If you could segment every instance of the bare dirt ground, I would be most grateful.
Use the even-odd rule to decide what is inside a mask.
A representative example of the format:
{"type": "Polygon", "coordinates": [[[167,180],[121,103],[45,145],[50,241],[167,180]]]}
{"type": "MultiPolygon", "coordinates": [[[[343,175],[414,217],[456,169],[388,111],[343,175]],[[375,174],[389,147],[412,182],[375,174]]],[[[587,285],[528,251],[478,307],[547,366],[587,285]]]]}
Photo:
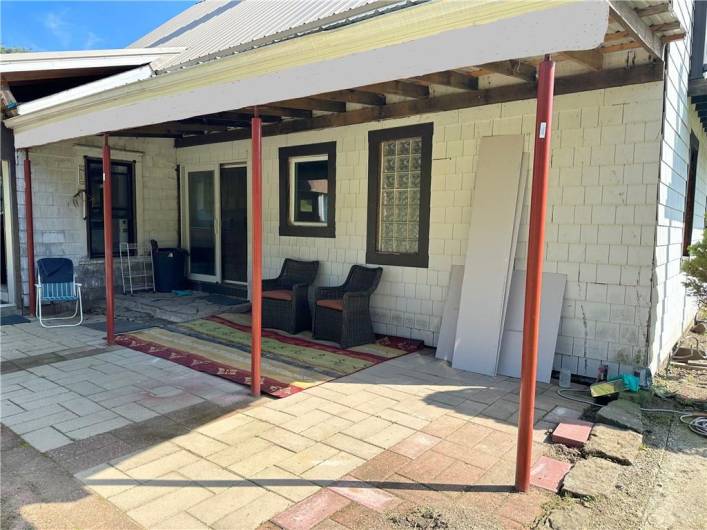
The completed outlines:
{"type": "MultiPolygon", "coordinates": [[[[536,521],[535,528],[551,528],[555,530],[599,529],[603,530],[624,529],[652,530],[657,529],[694,530],[707,528],[707,439],[694,433],[679,419],[680,415],[643,412],[643,422],[646,427],[643,449],[634,465],[623,467],[614,491],[608,492],[605,497],[589,501],[558,497],[546,505],[545,516],[536,521]]],[[[673,366],[655,377],[654,386],[673,397],[666,399],[655,398],[641,405],[645,407],[681,410],[704,410],[707,398],[707,371],[680,368],[673,366]]],[[[707,343],[706,335],[697,335],[704,348],[707,343]]]]}

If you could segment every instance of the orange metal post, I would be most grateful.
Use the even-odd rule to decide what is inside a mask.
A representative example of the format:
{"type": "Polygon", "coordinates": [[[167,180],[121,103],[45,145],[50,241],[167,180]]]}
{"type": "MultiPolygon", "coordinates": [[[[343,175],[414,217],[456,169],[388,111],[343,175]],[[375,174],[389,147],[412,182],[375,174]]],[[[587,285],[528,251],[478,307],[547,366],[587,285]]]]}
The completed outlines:
{"type": "Polygon", "coordinates": [[[520,399],[515,486],[518,491],[525,492],[529,489],[533,434],[539,327],[540,318],[545,226],[550,155],[552,110],[554,89],[554,62],[547,55],[538,68],[538,84],[532,190],[530,217],[524,314],[520,399]]]}
{"type": "Polygon", "coordinates": [[[31,162],[29,156],[29,150],[25,149],[24,169],[25,199],[25,214],[27,255],[28,267],[28,281],[29,311],[32,316],[36,314],[35,260],[34,253],[33,218],[32,184],[31,173],[31,162]]]}
{"type": "Polygon", "coordinates": [[[256,114],[251,120],[252,138],[252,294],[251,299],[252,315],[251,373],[252,379],[251,384],[252,394],[257,397],[261,392],[261,343],[262,321],[262,155],[261,151],[262,133],[262,126],[261,119],[256,114]]]}
{"type": "Polygon", "coordinates": [[[113,277],[113,253],[112,190],[111,157],[108,134],[105,134],[102,157],[103,173],[103,189],[104,253],[106,308],[106,340],[108,344],[114,344],[114,300],[113,277]]]}

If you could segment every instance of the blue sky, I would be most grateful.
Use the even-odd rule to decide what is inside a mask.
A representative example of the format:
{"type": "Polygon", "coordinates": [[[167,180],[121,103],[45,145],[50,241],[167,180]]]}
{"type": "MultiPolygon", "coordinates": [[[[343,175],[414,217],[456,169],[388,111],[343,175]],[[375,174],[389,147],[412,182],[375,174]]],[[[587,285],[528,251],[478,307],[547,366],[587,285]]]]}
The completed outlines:
{"type": "Polygon", "coordinates": [[[0,42],[3,46],[28,48],[34,51],[50,51],[119,48],[124,47],[193,4],[196,0],[132,1],[50,1],[0,0],[0,42]]]}

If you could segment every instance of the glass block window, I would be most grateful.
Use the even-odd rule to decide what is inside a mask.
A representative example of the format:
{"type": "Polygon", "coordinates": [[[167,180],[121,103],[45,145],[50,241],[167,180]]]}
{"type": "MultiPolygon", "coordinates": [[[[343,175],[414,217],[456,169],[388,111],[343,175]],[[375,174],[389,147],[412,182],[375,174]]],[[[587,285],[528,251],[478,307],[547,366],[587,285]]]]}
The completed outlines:
{"type": "Polygon", "coordinates": [[[367,249],[367,263],[421,267],[426,267],[428,259],[430,182],[431,178],[431,161],[432,123],[374,131],[369,132],[369,198],[367,249]]]}
{"type": "Polygon", "coordinates": [[[382,172],[379,214],[379,230],[377,248],[379,252],[390,253],[417,253],[419,246],[419,221],[421,172],[421,137],[384,141],[381,147],[381,162],[382,172]]]}

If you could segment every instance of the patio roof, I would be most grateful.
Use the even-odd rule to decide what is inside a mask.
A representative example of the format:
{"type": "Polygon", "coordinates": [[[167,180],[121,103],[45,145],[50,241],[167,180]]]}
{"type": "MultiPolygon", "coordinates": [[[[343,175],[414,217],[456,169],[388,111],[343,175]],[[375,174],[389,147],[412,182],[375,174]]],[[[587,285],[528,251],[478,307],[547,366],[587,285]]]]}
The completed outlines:
{"type": "MultiPolygon", "coordinates": [[[[16,147],[20,148],[93,134],[147,126],[278,102],[280,107],[292,109],[302,117],[310,111],[337,113],[347,110],[347,102],[320,98],[302,101],[310,96],[362,87],[369,97],[346,93],[339,97],[372,102],[377,94],[416,98],[429,96],[427,87],[407,82],[391,81],[462,69],[454,74],[444,74],[451,85],[475,75],[463,73],[470,65],[481,65],[530,80],[534,74],[533,65],[502,62],[523,57],[536,57],[546,53],[573,52],[596,48],[604,41],[610,7],[604,2],[557,2],[539,0],[531,2],[489,2],[482,4],[463,2],[430,2],[365,20],[330,31],[314,33],[162,75],[49,108],[25,114],[20,105],[18,116],[5,122],[15,130],[16,147]]],[[[475,89],[476,81],[472,79],[467,86],[475,89]]]]}
{"type": "Polygon", "coordinates": [[[20,105],[19,116],[6,121],[15,131],[17,148],[105,132],[123,136],[175,138],[177,147],[249,138],[249,121],[257,105],[266,125],[263,135],[282,134],[535,97],[535,66],[546,52],[559,61],[556,94],[661,80],[663,70],[653,63],[662,59],[662,45],[685,35],[668,2],[558,2],[540,1],[518,3],[490,2],[483,4],[429,2],[367,19],[329,31],[315,32],[241,52],[226,56],[70,101],[61,101],[62,93],[36,111],[20,105]],[[627,70],[619,56],[636,49],[637,65],[627,70]]]}
{"type": "Polygon", "coordinates": [[[320,31],[326,31],[362,20],[430,1],[426,0],[291,0],[287,2],[276,2],[257,0],[212,0],[197,3],[130,45],[152,48],[166,46],[183,46],[183,53],[155,64],[155,69],[162,72],[171,71],[202,63],[320,31]]]}

